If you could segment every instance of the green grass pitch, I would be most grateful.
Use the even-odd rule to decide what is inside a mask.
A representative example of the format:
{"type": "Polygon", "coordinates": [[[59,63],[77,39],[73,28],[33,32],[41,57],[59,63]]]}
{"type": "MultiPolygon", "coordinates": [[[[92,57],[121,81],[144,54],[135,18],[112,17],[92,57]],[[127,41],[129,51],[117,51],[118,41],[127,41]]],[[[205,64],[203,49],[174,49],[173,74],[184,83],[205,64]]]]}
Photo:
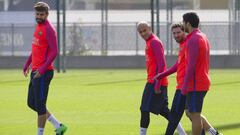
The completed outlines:
{"type": "MultiPolygon", "coordinates": [[[[140,119],[139,107],[142,93],[145,83],[146,73],[144,69],[118,70],[112,70],[107,69],[103,70],[69,70],[66,74],[60,73],[55,73],[55,77],[51,84],[48,99],[48,108],[57,118],[68,126],[68,130],[65,135],[135,135],[139,134],[139,117],[140,119]]],[[[240,134],[240,70],[211,70],[211,77],[212,83],[210,91],[206,96],[203,109],[203,113],[214,126],[225,135],[235,135],[240,134]]],[[[32,135],[36,134],[36,113],[30,110],[26,104],[27,90],[30,77],[24,78],[20,70],[0,70],[0,135],[32,135]]],[[[151,115],[151,122],[148,131],[148,135],[162,135],[166,129],[167,121],[159,116],[151,115]]],[[[170,83],[168,88],[169,92],[169,98],[170,106],[175,90],[175,74],[168,78],[170,83]]],[[[184,116],[181,121],[182,125],[190,134],[191,128],[190,121],[184,116]]],[[[45,135],[54,135],[54,129],[52,125],[47,122],[45,130],[45,135]]]]}

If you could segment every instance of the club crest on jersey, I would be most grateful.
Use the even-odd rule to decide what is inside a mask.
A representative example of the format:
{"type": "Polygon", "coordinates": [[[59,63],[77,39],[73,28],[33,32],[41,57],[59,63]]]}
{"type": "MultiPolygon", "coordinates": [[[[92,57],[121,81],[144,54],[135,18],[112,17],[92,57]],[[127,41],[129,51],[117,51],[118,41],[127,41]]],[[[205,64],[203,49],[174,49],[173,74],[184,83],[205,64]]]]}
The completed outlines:
{"type": "Polygon", "coordinates": [[[43,32],[42,34],[42,31],[39,31],[38,34],[40,36],[42,36],[43,32]]]}

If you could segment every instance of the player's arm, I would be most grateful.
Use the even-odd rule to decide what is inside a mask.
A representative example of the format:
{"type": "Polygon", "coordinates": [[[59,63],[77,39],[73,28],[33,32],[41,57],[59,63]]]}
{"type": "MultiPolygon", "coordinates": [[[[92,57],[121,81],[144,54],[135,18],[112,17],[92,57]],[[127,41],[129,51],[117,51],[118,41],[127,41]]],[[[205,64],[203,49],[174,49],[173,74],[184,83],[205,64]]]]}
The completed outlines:
{"type": "Polygon", "coordinates": [[[176,72],[177,70],[178,64],[178,60],[176,63],[165,71],[161,73],[159,73],[155,76],[154,76],[153,80],[158,79],[159,80],[172,74],[176,72]]]}
{"type": "MultiPolygon", "coordinates": [[[[154,56],[156,61],[157,69],[157,71],[155,75],[159,74],[157,73],[162,73],[164,70],[165,63],[164,62],[164,55],[162,51],[161,50],[162,44],[155,40],[154,39],[151,43],[151,47],[153,51],[154,56]]],[[[157,91],[159,91],[161,86],[161,81],[163,80],[159,80],[156,84],[155,82],[155,88],[153,88],[157,91]]]]}
{"type": "Polygon", "coordinates": [[[47,69],[47,67],[49,67],[54,60],[58,53],[57,42],[57,38],[56,33],[53,28],[49,27],[51,28],[47,28],[46,31],[46,35],[48,46],[49,55],[48,55],[46,60],[44,64],[38,69],[38,71],[41,75],[44,74],[47,69]]]}
{"type": "Polygon", "coordinates": [[[186,95],[187,91],[187,86],[190,80],[190,79],[194,77],[195,73],[196,66],[199,52],[199,44],[198,40],[191,39],[187,45],[188,49],[188,51],[186,55],[189,57],[187,57],[188,65],[186,65],[186,71],[184,79],[183,85],[181,90],[183,95],[186,95]]]}
{"type": "Polygon", "coordinates": [[[23,69],[23,73],[26,78],[29,72],[29,67],[32,61],[32,55],[31,53],[24,65],[23,69]]]}

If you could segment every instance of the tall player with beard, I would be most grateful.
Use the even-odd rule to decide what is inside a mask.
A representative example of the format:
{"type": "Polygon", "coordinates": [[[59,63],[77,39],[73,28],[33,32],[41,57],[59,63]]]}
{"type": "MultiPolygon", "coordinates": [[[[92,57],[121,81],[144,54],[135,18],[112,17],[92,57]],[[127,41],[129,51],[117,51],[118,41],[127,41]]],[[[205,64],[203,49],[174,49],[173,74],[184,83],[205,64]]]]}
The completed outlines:
{"type": "MultiPolygon", "coordinates": [[[[204,122],[208,120],[201,114],[205,95],[206,95],[210,87],[209,65],[210,61],[210,44],[207,37],[204,33],[200,31],[199,26],[199,22],[200,22],[199,18],[197,14],[193,12],[188,12],[183,15],[183,23],[185,31],[189,33],[186,38],[185,58],[186,62],[185,73],[183,84],[181,90],[182,94],[186,96],[186,104],[188,117],[191,119],[192,125],[192,135],[199,135],[203,132],[201,131],[206,128],[204,122]]],[[[213,129],[211,129],[209,133],[212,134],[219,135],[220,133],[213,129]]]]}
{"type": "MultiPolygon", "coordinates": [[[[177,43],[179,43],[178,59],[176,63],[171,67],[165,71],[157,75],[152,79],[160,79],[164,77],[168,76],[176,72],[177,72],[176,78],[177,82],[176,90],[174,98],[172,104],[168,126],[165,135],[172,135],[174,132],[183,114],[185,107],[186,100],[186,96],[181,93],[181,87],[182,89],[185,73],[186,62],[185,57],[186,39],[186,35],[185,33],[183,24],[179,23],[174,23],[171,28],[172,34],[177,43]]],[[[208,131],[210,135],[217,135],[217,134],[221,135],[207,120],[204,116],[201,115],[201,117],[203,125],[203,130],[201,135],[205,135],[205,131],[208,131]]],[[[189,113],[189,112],[186,108],[186,114],[190,119],[191,120],[189,113]]]]}
{"type": "Polygon", "coordinates": [[[24,76],[27,77],[30,66],[32,67],[32,71],[30,76],[30,80],[28,92],[28,106],[38,114],[37,123],[38,121],[38,126],[37,135],[44,135],[44,128],[47,119],[56,129],[56,135],[63,135],[67,129],[65,125],[59,122],[50,112],[47,108],[46,105],[49,87],[51,81],[53,77],[54,71],[53,62],[58,53],[56,32],[54,28],[47,18],[49,13],[49,7],[47,3],[39,2],[34,5],[36,21],[37,23],[33,37],[32,46],[32,51],[24,66],[23,71],[24,76]]]}

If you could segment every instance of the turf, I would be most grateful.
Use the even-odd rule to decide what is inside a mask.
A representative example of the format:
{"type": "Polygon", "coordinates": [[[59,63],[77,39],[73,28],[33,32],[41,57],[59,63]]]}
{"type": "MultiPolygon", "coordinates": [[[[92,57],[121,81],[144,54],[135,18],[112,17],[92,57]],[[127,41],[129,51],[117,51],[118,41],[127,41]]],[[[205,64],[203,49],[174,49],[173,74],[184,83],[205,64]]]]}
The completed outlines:
{"type": "MultiPolygon", "coordinates": [[[[134,135],[139,134],[139,118],[140,116],[139,109],[142,92],[145,84],[146,71],[142,69],[120,70],[114,70],[106,69],[104,70],[68,70],[66,74],[60,73],[56,73],[50,87],[48,102],[48,108],[58,119],[68,126],[68,130],[65,135],[134,135]]],[[[210,90],[205,99],[203,113],[214,126],[225,135],[235,135],[240,133],[240,97],[240,70],[211,70],[211,75],[212,85],[210,90]]],[[[29,78],[24,78],[20,70],[0,70],[0,135],[31,135],[36,134],[36,113],[30,110],[26,104],[27,91],[29,78]]],[[[167,121],[159,116],[151,115],[151,123],[147,133],[150,135],[160,135],[164,133],[166,127],[167,121]]],[[[169,89],[169,102],[171,103],[175,89],[175,75],[168,78],[170,82],[169,89]]],[[[191,128],[189,120],[184,116],[181,121],[183,126],[190,134],[191,128]]],[[[54,129],[52,125],[47,122],[45,130],[46,135],[54,134],[54,129]]]]}

